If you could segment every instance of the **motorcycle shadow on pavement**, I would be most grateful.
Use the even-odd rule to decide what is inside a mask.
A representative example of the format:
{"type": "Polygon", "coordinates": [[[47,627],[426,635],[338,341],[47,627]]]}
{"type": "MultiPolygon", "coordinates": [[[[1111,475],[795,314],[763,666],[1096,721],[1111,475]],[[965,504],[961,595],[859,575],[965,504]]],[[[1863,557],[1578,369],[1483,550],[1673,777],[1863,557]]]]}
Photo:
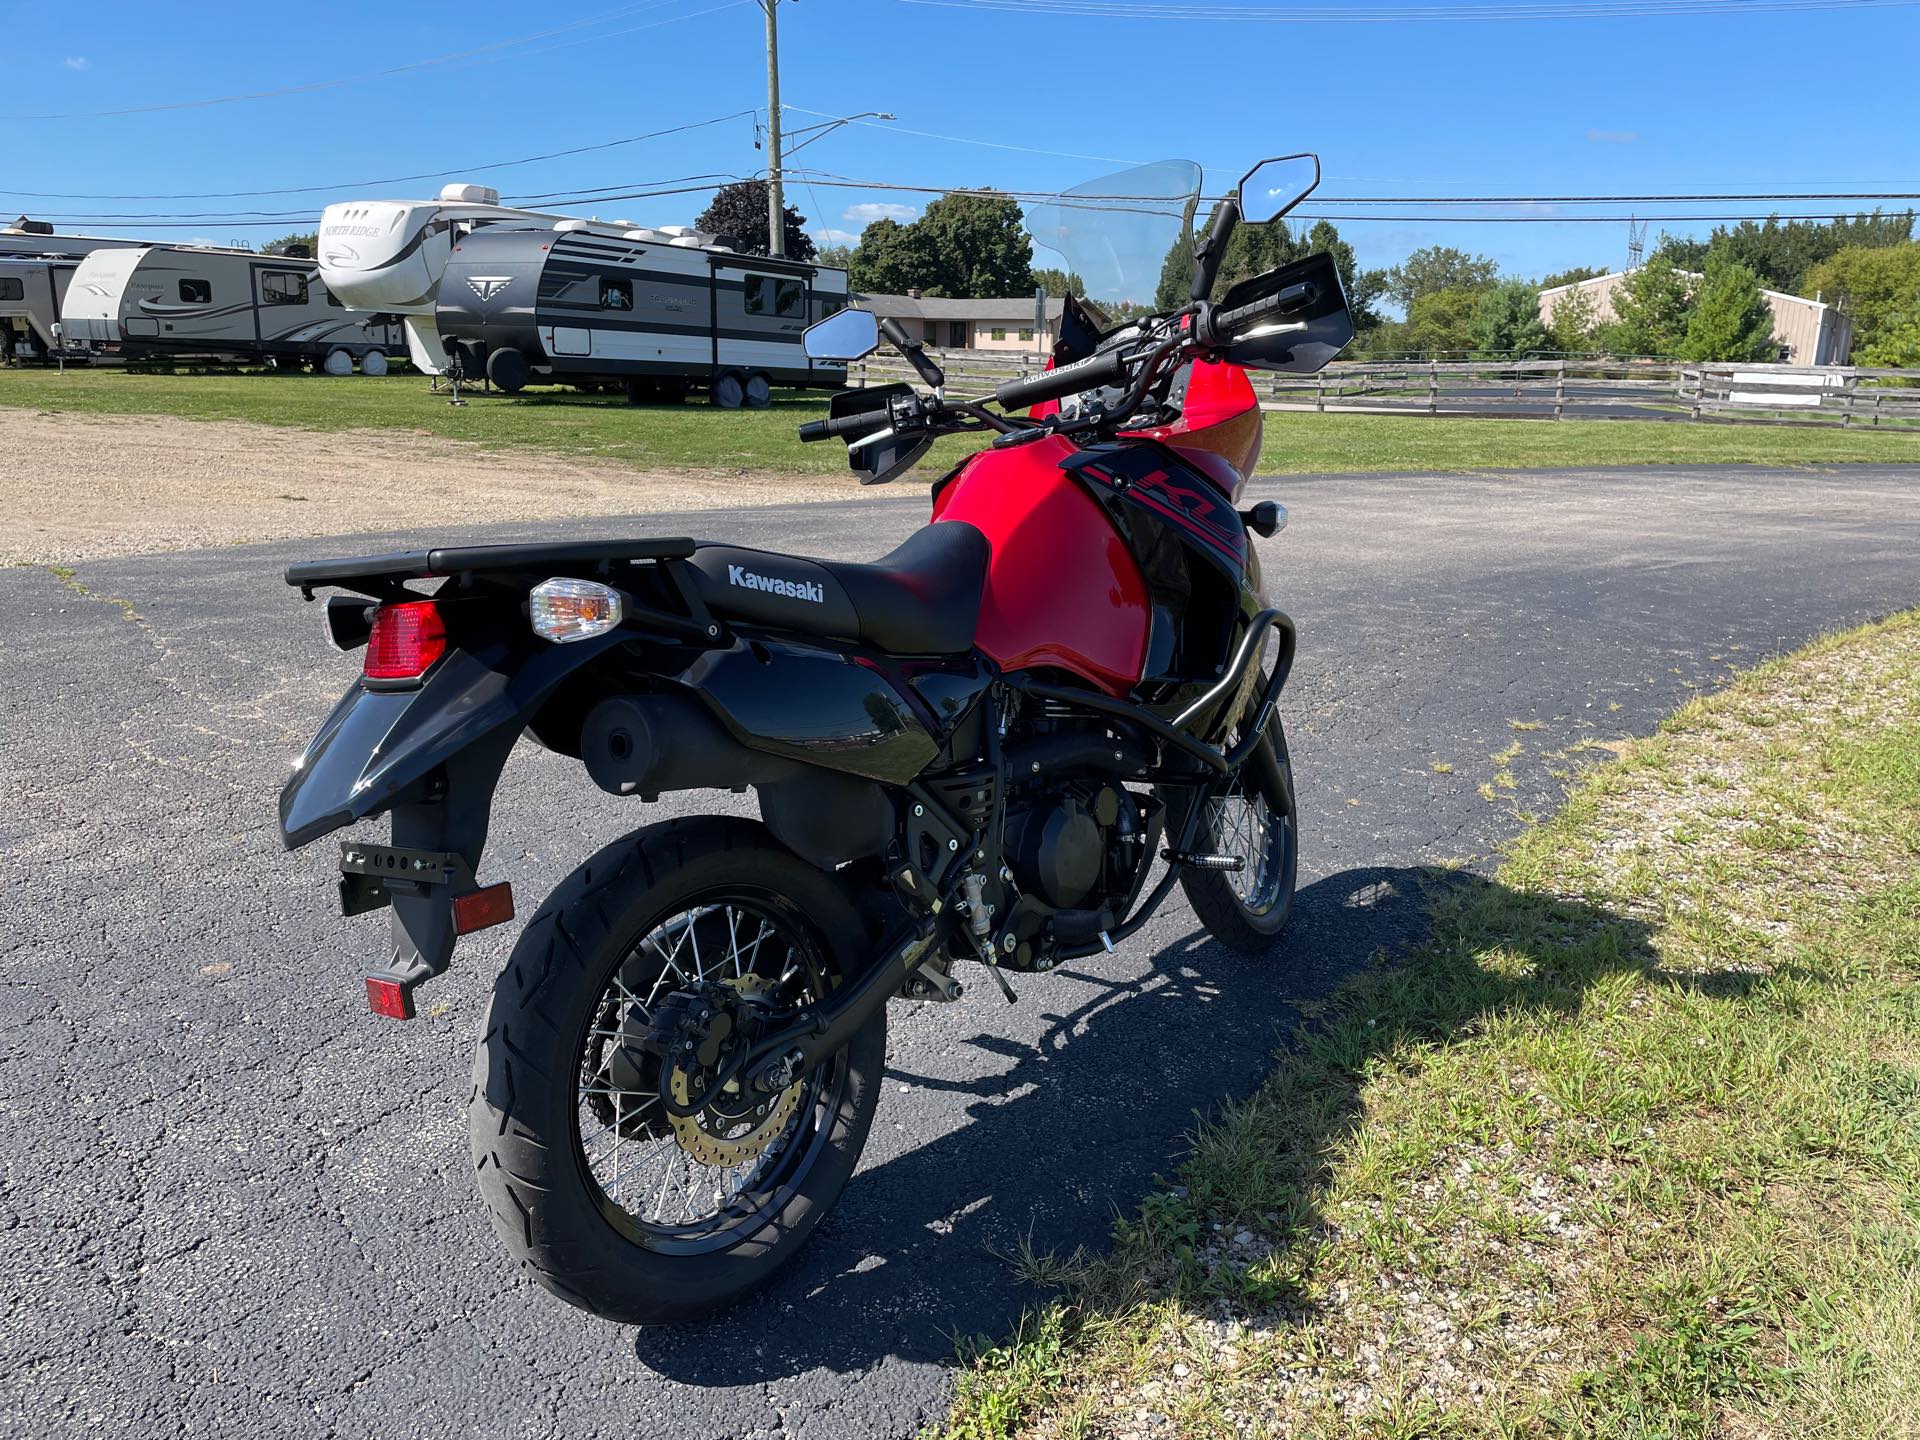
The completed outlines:
{"type": "MultiPolygon", "coordinates": [[[[1041,1253],[1103,1246],[1113,1216],[1129,1212],[1178,1161],[1185,1132],[1223,1100],[1252,1092],[1304,1011],[1384,951],[1391,955],[1425,936],[1438,889],[1492,890],[1496,881],[1427,866],[1345,870],[1300,889],[1287,937],[1276,954],[1250,960],[1194,932],[1161,949],[1137,980],[1103,976],[1094,958],[1057,971],[1071,982],[1069,1007],[1049,988],[1046,1030],[1038,1046],[982,1032],[960,1042],[1006,1067],[970,1080],[937,1079],[891,1069],[870,1151],[884,1143],[902,1083],[930,1091],[937,1121],[962,1102],[969,1122],[861,1171],[802,1255],[766,1290],[706,1324],[636,1332],[635,1358],[662,1375],[696,1387],[746,1385],[818,1371],[858,1374],[889,1358],[931,1366],[952,1362],[959,1336],[1001,1337],[1042,1295],[1018,1278],[1010,1256],[1024,1243],[1041,1253]]],[[[1517,982],[1488,978],[1470,1015],[1436,1013],[1422,1035],[1435,1039],[1495,1009],[1551,1007],[1572,1014],[1585,990],[1548,966],[1517,982]]],[[[1301,1139],[1302,1153],[1328,1156],[1358,1122],[1362,1109],[1357,1082],[1324,1109],[1321,1131],[1301,1139]]],[[[1567,905],[1569,926],[1620,926],[1622,964],[1653,965],[1643,926],[1604,912],[1567,905]]],[[[1408,1036],[1406,1025],[1381,1027],[1377,1047],[1383,1050],[1408,1036]]],[[[984,981],[971,1003],[1001,1004],[984,981]]]]}

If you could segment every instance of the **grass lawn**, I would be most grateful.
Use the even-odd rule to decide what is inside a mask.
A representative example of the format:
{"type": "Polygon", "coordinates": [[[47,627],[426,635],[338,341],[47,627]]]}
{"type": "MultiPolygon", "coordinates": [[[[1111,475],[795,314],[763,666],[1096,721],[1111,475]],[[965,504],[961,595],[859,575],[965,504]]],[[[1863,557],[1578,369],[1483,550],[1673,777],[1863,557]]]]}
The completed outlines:
{"type": "Polygon", "coordinates": [[[1021,1258],[1032,1279],[1063,1289],[1007,1342],[971,1352],[944,1436],[1759,1437],[1823,1440],[1920,1435],[1920,611],[1816,644],[1684,707],[1655,735],[1579,779],[1562,814],[1522,837],[1493,881],[1435,872],[1432,936],[1411,956],[1358,977],[1282,1058],[1263,1090],[1205,1125],[1175,1182],[1118,1225],[1111,1254],[1021,1258]]]}
{"type": "MultiPolygon", "coordinates": [[[[799,423],[825,414],[824,396],[782,397],[766,412],[719,412],[697,402],[677,407],[631,407],[619,398],[558,388],[530,390],[515,398],[471,392],[471,404],[454,409],[418,375],[327,377],[254,372],[164,373],[115,369],[55,371],[24,367],[0,370],[0,405],[89,414],[164,414],[193,419],[239,420],[331,430],[390,427],[500,447],[521,447],[640,467],[843,474],[846,454],[838,442],[801,445],[793,433],[799,423]]],[[[1286,414],[1268,414],[1263,473],[1279,473],[1740,462],[1789,465],[1849,461],[1920,462],[1920,433],[1631,421],[1564,421],[1286,414]]],[[[949,465],[975,442],[953,437],[939,443],[924,466],[949,465]]]]}

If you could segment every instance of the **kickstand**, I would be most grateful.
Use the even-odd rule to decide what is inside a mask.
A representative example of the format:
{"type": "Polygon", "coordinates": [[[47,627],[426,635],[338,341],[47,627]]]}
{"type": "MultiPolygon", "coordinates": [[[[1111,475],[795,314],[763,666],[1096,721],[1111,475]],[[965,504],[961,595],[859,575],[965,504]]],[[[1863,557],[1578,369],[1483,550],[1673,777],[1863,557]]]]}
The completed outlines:
{"type": "Polygon", "coordinates": [[[988,970],[994,981],[1009,1004],[1017,1003],[1018,998],[1008,982],[989,945],[983,944],[979,938],[967,932],[967,938],[975,950],[976,955],[988,970]]]}

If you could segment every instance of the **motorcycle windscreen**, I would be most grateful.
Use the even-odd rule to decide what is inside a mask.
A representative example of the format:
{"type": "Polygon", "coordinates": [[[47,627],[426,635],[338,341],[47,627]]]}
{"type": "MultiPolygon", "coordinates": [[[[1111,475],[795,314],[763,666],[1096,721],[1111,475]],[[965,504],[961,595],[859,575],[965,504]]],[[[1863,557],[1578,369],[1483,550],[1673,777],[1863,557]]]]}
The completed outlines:
{"type": "Polygon", "coordinates": [[[1218,305],[1221,312],[1230,311],[1300,287],[1301,300],[1238,336],[1224,353],[1228,363],[1246,368],[1297,373],[1315,373],[1335,358],[1353,338],[1354,329],[1337,268],[1332,256],[1322,253],[1235,284],[1218,305]]]}

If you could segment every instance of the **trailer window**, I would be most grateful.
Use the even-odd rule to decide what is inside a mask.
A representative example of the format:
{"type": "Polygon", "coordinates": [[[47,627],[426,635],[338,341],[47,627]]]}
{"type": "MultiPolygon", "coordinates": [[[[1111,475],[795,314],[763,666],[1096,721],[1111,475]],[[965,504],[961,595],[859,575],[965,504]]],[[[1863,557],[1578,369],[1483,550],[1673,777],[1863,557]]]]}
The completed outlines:
{"type": "Polygon", "coordinates": [[[776,289],[776,314],[782,317],[805,316],[805,287],[800,281],[783,279],[778,281],[776,289]]]}
{"type": "Polygon", "coordinates": [[[774,276],[747,275],[744,282],[744,311],[750,315],[772,314],[773,289],[776,283],[774,276]]]}
{"type": "Polygon", "coordinates": [[[19,301],[24,299],[24,285],[22,279],[15,277],[0,278],[0,301],[19,301]]]}
{"type": "Polygon", "coordinates": [[[306,304],[308,296],[308,279],[303,273],[285,271],[268,271],[263,274],[261,284],[262,303],[268,305],[306,304]]]}
{"type": "Polygon", "coordinates": [[[604,278],[600,279],[600,304],[603,309],[630,312],[633,308],[632,280],[625,278],[604,278]]]}
{"type": "Polygon", "coordinates": [[[182,278],[178,283],[177,290],[179,300],[184,303],[201,304],[210,303],[212,298],[211,285],[208,281],[182,278]]]}

